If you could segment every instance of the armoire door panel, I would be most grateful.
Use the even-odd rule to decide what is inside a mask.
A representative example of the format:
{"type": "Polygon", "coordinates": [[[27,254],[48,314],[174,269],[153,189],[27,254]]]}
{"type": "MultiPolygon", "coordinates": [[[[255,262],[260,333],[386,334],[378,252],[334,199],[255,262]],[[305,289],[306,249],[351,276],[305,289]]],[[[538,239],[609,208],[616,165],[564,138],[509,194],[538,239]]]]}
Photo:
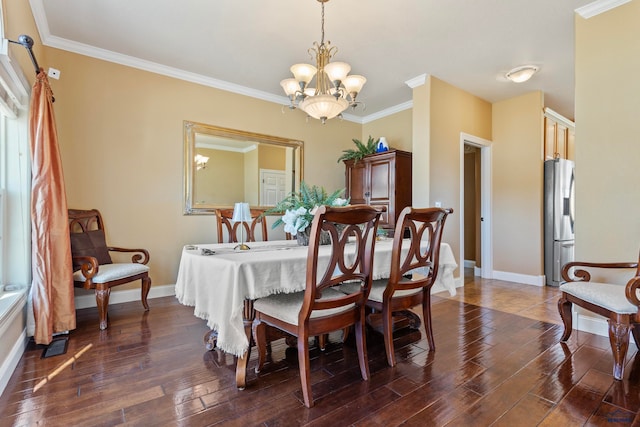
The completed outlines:
{"type": "Polygon", "coordinates": [[[376,201],[389,200],[391,196],[391,190],[393,187],[391,180],[392,180],[392,175],[390,172],[390,164],[389,160],[384,162],[372,162],[370,165],[371,169],[370,176],[371,183],[370,188],[370,201],[376,201]]]}

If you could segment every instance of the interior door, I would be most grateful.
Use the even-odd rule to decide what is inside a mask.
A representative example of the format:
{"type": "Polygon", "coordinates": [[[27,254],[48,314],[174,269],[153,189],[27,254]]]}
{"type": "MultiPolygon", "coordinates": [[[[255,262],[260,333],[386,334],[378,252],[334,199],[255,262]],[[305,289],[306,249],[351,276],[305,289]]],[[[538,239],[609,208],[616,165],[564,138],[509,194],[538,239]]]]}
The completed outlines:
{"type": "Polygon", "coordinates": [[[260,192],[261,196],[260,203],[261,206],[275,206],[277,202],[283,199],[286,195],[285,171],[262,169],[260,171],[260,192]]]}

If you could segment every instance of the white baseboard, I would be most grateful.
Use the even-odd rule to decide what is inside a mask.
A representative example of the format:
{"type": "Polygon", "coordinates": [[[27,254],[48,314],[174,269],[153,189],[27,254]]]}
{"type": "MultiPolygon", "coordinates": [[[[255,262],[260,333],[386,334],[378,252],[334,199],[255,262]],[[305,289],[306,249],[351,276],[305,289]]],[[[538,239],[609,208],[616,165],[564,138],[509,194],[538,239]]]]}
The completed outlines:
{"type": "Polygon", "coordinates": [[[26,329],[24,329],[20,335],[19,339],[14,344],[7,358],[5,359],[0,367],[0,396],[2,395],[15,369],[20,361],[28,343],[28,339],[26,333],[26,329]]]}
{"type": "Polygon", "coordinates": [[[537,276],[520,274],[516,273],[504,272],[494,270],[492,276],[493,279],[508,281],[524,284],[532,285],[537,286],[545,286],[545,275],[537,276]]]}
{"type": "Polygon", "coordinates": [[[575,304],[572,308],[572,323],[573,329],[601,336],[608,337],[608,322],[606,318],[595,314],[591,315],[586,315],[577,311],[575,304]]]}
{"type": "Polygon", "coordinates": [[[476,265],[476,261],[474,260],[464,260],[464,268],[475,268],[476,265]]]}
{"type": "MultiPolygon", "coordinates": [[[[141,297],[141,289],[129,289],[127,290],[113,290],[110,295],[109,304],[115,304],[136,301],[140,301],[141,297]]],[[[75,295],[75,308],[79,309],[97,307],[94,291],[86,291],[86,295],[75,295]]],[[[165,285],[161,286],[151,286],[148,297],[150,299],[175,295],[175,285],[165,285]]]]}
{"type": "Polygon", "coordinates": [[[474,276],[477,277],[481,277],[482,273],[482,268],[480,267],[474,267],[474,276]]]}

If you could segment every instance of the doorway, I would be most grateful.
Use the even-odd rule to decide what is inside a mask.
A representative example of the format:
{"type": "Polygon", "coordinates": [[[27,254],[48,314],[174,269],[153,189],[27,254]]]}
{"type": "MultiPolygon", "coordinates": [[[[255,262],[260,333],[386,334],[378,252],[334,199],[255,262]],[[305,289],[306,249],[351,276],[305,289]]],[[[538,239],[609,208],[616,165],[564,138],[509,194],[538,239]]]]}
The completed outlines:
{"type": "Polygon", "coordinates": [[[474,268],[474,275],[484,278],[492,278],[493,271],[491,225],[492,220],[491,203],[491,141],[461,132],[460,137],[460,251],[459,258],[461,267],[466,267],[465,262],[468,254],[473,254],[474,268]],[[475,245],[471,250],[465,250],[465,245],[475,245]],[[465,171],[475,174],[470,177],[465,175],[465,171]],[[473,158],[473,164],[469,166],[470,158],[473,158]],[[473,195],[467,194],[471,191],[475,192],[473,195]],[[466,163],[464,157],[468,157],[466,163]]]}

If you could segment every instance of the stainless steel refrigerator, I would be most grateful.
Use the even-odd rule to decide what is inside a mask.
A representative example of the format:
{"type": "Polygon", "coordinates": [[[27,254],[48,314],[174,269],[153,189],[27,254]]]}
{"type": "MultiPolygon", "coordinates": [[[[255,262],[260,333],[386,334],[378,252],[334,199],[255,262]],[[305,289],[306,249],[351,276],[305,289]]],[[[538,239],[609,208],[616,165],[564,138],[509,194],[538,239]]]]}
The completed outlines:
{"type": "Polygon", "coordinates": [[[547,286],[559,286],[562,282],[561,271],[564,264],[574,260],[575,189],[574,162],[566,159],[545,160],[544,165],[544,265],[547,286]]]}

